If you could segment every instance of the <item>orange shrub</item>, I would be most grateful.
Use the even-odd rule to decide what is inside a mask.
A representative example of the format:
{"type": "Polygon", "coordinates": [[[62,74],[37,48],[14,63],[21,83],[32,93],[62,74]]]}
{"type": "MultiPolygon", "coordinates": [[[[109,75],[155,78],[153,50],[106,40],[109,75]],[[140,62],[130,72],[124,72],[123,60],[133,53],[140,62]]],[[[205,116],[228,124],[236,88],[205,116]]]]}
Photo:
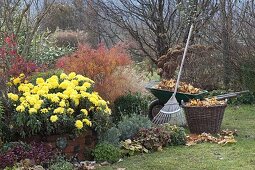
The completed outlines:
{"type": "Polygon", "coordinates": [[[80,45],[77,51],[72,54],[68,56],[65,56],[57,60],[56,67],[62,69],[66,72],[71,72],[73,71],[86,76],[92,79],[96,82],[95,86],[95,90],[99,92],[103,97],[112,102],[118,97],[122,95],[127,91],[134,91],[133,87],[129,85],[129,83],[126,78],[123,74],[121,74],[120,68],[129,65],[131,62],[131,60],[125,49],[123,45],[119,44],[108,50],[104,45],[100,45],[97,49],[93,49],[87,45],[80,45]]]}

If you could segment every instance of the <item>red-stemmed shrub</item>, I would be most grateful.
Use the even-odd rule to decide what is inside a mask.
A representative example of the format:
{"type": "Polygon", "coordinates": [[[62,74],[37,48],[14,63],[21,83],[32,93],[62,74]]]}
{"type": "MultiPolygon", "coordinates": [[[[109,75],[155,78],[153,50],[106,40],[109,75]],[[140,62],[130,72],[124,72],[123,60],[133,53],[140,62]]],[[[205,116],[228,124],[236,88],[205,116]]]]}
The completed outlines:
{"type": "Polygon", "coordinates": [[[65,72],[71,72],[73,71],[87,76],[92,79],[96,82],[95,86],[95,90],[99,92],[103,98],[105,98],[111,102],[112,102],[118,97],[122,95],[127,91],[134,91],[133,89],[132,82],[128,82],[127,78],[122,74],[124,68],[132,62],[124,46],[119,44],[109,49],[107,49],[104,45],[100,45],[96,50],[92,48],[87,45],[79,45],[78,50],[71,55],[60,58],[56,63],[56,67],[59,68],[64,69],[65,72]]]}
{"type": "Polygon", "coordinates": [[[2,46],[0,46],[0,75],[3,76],[18,76],[19,74],[24,73],[25,75],[29,75],[36,71],[40,71],[39,70],[40,67],[36,65],[37,64],[32,61],[29,61],[27,60],[23,57],[18,54],[18,46],[15,40],[15,35],[13,34],[9,35],[5,34],[4,40],[2,46]]]}

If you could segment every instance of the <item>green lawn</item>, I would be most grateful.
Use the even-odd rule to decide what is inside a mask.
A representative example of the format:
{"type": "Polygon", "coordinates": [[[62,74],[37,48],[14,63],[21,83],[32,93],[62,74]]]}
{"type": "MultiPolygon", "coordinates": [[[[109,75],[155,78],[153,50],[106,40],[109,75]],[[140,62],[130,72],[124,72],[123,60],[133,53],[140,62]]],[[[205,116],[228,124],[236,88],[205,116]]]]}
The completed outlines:
{"type": "Polygon", "coordinates": [[[162,152],[157,152],[149,154],[139,155],[127,158],[124,158],[124,161],[119,163],[114,164],[111,166],[100,168],[107,170],[121,168],[125,168],[128,170],[169,170],[173,169],[180,170],[193,170],[191,169],[197,170],[201,169],[206,170],[233,170],[231,169],[238,170],[255,170],[255,106],[244,106],[246,105],[240,107],[232,106],[227,109],[225,113],[223,122],[222,129],[231,129],[229,130],[237,129],[238,131],[237,143],[225,146],[222,146],[215,144],[204,143],[189,147],[185,146],[178,146],[165,148],[162,152]]]}

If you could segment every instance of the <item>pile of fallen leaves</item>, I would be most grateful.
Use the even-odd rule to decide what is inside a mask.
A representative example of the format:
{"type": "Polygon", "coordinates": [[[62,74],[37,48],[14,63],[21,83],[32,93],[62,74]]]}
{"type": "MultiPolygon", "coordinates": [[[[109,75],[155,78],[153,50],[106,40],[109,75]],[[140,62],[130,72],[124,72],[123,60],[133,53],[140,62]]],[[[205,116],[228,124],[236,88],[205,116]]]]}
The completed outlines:
{"type": "Polygon", "coordinates": [[[224,101],[217,100],[217,98],[215,97],[213,98],[206,98],[203,100],[198,99],[194,99],[190,100],[187,104],[186,102],[186,106],[206,106],[204,107],[213,106],[220,105],[224,105],[227,103],[224,101]]]}
{"type": "MultiPolygon", "coordinates": [[[[193,94],[197,94],[201,91],[200,90],[199,88],[196,88],[190,84],[189,84],[185,82],[180,82],[179,86],[177,91],[179,92],[193,94]]],[[[156,84],[156,88],[161,89],[169,90],[170,91],[174,91],[175,86],[176,84],[176,80],[172,79],[168,80],[164,79],[157,85],[156,84]]]]}
{"type": "Polygon", "coordinates": [[[218,135],[217,133],[217,137],[213,136],[209,133],[203,133],[199,135],[193,134],[187,136],[187,140],[186,144],[187,146],[191,146],[196,144],[206,142],[219,144],[224,145],[234,143],[236,143],[235,136],[237,136],[237,132],[236,130],[232,131],[227,129],[228,130],[222,130],[218,135]]]}

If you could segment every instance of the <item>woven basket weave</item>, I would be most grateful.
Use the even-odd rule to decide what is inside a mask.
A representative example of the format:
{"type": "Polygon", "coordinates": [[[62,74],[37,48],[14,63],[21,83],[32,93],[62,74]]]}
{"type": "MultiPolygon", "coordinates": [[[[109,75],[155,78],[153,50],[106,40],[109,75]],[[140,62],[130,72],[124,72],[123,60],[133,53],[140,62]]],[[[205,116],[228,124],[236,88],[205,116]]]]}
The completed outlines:
{"type": "Polygon", "coordinates": [[[224,114],[225,109],[227,105],[225,104],[226,105],[221,105],[205,107],[189,106],[183,106],[185,113],[189,129],[191,133],[200,134],[204,132],[207,133],[215,134],[219,132],[224,114]]]}

